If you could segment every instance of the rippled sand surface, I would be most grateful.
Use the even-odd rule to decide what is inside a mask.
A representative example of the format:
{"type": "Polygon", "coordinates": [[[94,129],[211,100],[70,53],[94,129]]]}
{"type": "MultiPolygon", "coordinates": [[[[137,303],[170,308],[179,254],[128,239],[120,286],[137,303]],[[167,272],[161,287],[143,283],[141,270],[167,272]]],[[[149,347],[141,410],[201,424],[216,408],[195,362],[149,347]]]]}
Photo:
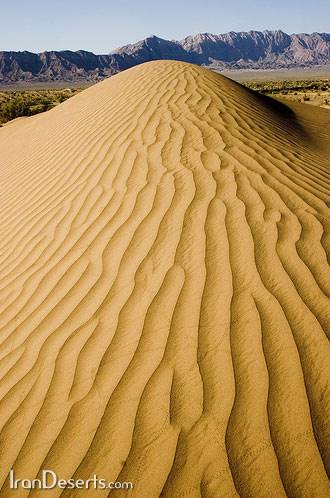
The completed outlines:
{"type": "Polygon", "coordinates": [[[8,472],[13,467],[18,478],[36,478],[41,469],[52,469],[63,479],[99,476],[109,481],[133,481],[133,491],[113,491],[109,496],[143,498],[261,498],[324,498],[330,496],[327,474],[330,470],[329,301],[330,273],[326,255],[329,248],[330,111],[288,106],[256,94],[213,72],[181,62],[160,61],[140,65],[93,86],[45,114],[7,124],[0,132],[0,497],[106,497],[109,491],[81,490],[9,490],[8,472]]]}

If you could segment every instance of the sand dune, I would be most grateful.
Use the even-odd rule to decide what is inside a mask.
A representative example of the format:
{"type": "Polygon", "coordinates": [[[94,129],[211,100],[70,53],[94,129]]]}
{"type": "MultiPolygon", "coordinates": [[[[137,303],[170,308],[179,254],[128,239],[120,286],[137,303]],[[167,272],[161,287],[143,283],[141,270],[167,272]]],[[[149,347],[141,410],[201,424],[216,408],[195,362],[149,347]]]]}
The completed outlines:
{"type": "Polygon", "coordinates": [[[145,498],[306,497],[330,497],[328,476],[330,471],[329,302],[330,273],[326,255],[329,248],[329,111],[286,106],[256,94],[219,75],[186,63],[163,61],[143,64],[97,84],[45,114],[12,123],[0,130],[0,391],[0,459],[1,497],[50,497],[107,496],[109,491],[9,490],[8,472],[12,467],[19,478],[35,478],[42,469],[52,469],[62,478],[87,478],[95,474],[109,481],[133,481],[133,491],[112,491],[109,496],[145,498]]]}

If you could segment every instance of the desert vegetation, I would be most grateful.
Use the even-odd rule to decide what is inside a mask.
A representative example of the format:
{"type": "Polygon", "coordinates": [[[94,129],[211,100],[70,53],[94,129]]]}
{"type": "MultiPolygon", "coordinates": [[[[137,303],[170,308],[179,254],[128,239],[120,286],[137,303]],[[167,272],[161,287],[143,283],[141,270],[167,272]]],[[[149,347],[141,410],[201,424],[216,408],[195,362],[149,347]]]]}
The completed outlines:
{"type": "Polygon", "coordinates": [[[48,110],[71,97],[83,89],[80,88],[68,88],[64,89],[51,89],[29,90],[12,90],[0,91],[0,125],[19,117],[34,115],[48,110]]]}
{"type": "Polygon", "coordinates": [[[322,80],[306,80],[298,81],[294,80],[274,81],[253,81],[243,82],[244,86],[269,96],[280,97],[293,101],[311,104],[320,107],[330,108],[330,79],[324,79],[322,80]]]}

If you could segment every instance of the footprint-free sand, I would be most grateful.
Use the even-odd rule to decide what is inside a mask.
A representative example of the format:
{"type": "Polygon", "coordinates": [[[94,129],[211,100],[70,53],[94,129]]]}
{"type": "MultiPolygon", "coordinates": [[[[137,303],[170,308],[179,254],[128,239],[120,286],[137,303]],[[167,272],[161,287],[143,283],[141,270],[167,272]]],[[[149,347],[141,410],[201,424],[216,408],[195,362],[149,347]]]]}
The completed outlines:
{"type": "Polygon", "coordinates": [[[107,497],[109,490],[9,490],[9,470],[13,468],[18,478],[36,478],[42,469],[52,469],[61,479],[101,477],[109,481],[132,481],[135,489],[110,492],[115,498],[230,498],[324,498],[330,496],[328,476],[330,469],[330,399],[329,308],[330,274],[327,258],[329,247],[330,111],[299,105],[290,107],[257,94],[213,72],[182,62],[160,61],[140,65],[97,84],[46,113],[7,124],[0,131],[0,498],[107,497]]]}

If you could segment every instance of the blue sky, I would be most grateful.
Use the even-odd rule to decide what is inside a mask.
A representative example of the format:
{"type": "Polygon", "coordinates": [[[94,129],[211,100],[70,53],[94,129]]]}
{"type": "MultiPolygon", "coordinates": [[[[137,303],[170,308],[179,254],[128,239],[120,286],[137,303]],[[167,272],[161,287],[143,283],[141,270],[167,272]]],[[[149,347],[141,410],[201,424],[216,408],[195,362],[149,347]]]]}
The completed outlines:
{"type": "Polygon", "coordinates": [[[57,50],[68,49],[75,50],[84,49],[99,53],[107,53],[113,49],[128,43],[134,42],[153,34],[169,39],[181,39],[189,34],[202,32],[221,33],[231,31],[247,31],[251,29],[281,29],[289,33],[297,32],[330,31],[330,2],[326,0],[259,0],[197,0],[179,1],[169,0],[165,1],[153,0],[94,0],[26,0],[0,0],[0,50],[28,50],[36,52],[53,49],[57,50]]]}

